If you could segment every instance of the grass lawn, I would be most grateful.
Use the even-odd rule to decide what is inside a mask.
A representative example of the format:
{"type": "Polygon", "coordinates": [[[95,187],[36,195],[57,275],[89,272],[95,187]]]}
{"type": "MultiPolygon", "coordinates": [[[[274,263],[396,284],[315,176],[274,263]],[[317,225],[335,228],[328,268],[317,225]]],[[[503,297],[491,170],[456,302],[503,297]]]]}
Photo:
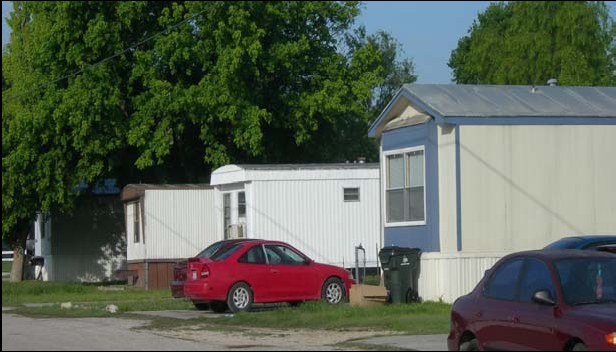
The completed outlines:
{"type": "Polygon", "coordinates": [[[381,306],[363,307],[346,304],[335,306],[320,301],[318,302],[307,302],[296,308],[287,307],[259,312],[252,312],[236,314],[234,319],[214,319],[218,324],[240,326],[265,326],[271,328],[304,328],[348,330],[346,329],[387,330],[399,331],[410,334],[440,334],[447,333],[449,329],[451,306],[443,303],[429,302],[414,304],[386,304],[381,306]]]}
{"type": "Polygon", "coordinates": [[[12,267],[12,261],[2,261],[2,272],[10,272],[12,267]]]}
{"type": "MultiPolygon", "coordinates": [[[[381,306],[365,307],[353,306],[346,304],[335,306],[320,302],[306,302],[298,307],[292,308],[285,305],[271,309],[266,309],[234,314],[232,319],[213,319],[204,317],[190,320],[181,320],[170,318],[152,318],[152,328],[177,328],[193,326],[195,323],[220,326],[255,327],[287,329],[335,329],[340,330],[355,329],[399,331],[408,334],[445,334],[449,328],[449,317],[451,306],[445,303],[427,302],[416,304],[386,304],[381,306]]],[[[173,299],[169,290],[147,290],[127,285],[105,286],[90,284],[26,281],[14,283],[2,282],[2,305],[20,307],[13,312],[30,316],[50,317],[95,317],[104,316],[131,317],[130,312],[158,310],[194,310],[192,302],[182,299],[173,299]],[[118,313],[112,314],[104,309],[109,304],[115,304],[119,308],[118,313]],[[23,307],[27,303],[48,303],[41,307],[23,307]],[[62,309],[60,303],[72,302],[72,309],[62,309]]]]}

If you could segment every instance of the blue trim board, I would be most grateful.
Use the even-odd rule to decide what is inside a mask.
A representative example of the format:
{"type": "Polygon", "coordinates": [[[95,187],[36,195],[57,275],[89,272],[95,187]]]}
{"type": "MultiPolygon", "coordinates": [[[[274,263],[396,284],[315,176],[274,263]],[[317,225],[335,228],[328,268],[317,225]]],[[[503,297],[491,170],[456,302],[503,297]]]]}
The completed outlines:
{"type": "Polygon", "coordinates": [[[462,237],[461,224],[462,220],[461,213],[461,174],[460,165],[461,167],[460,158],[460,125],[454,127],[455,129],[455,157],[456,189],[456,200],[457,238],[457,250],[460,251],[462,250],[462,237]]]}
{"type": "Polygon", "coordinates": [[[440,251],[439,222],[438,155],[438,136],[437,124],[432,120],[427,123],[384,132],[381,139],[382,146],[384,152],[394,150],[417,146],[425,146],[425,185],[426,207],[425,211],[426,219],[426,225],[411,226],[389,227],[384,228],[384,246],[394,245],[415,248],[419,248],[423,251],[440,251]]]}
{"type": "Polygon", "coordinates": [[[386,227],[384,230],[384,246],[395,246],[415,248],[420,248],[422,251],[427,252],[439,251],[438,247],[435,248],[432,240],[430,230],[425,226],[413,226],[411,227],[386,227]]]}

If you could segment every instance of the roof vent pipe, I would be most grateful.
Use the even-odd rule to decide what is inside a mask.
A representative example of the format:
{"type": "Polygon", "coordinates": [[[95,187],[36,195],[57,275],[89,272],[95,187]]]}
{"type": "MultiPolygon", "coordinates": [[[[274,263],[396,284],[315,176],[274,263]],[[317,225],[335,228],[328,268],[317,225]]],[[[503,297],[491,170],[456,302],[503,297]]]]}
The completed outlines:
{"type": "Polygon", "coordinates": [[[557,79],[552,78],[548,80],[547,83],[550,86],[557,86],[558,82],[557,79]]]}

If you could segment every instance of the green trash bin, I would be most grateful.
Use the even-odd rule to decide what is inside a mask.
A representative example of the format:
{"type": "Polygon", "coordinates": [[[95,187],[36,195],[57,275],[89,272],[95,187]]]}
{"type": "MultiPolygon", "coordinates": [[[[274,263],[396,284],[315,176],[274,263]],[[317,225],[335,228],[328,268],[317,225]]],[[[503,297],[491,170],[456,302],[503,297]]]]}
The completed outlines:
{"type": "Polygon", "coordinates": [[[379,252],[379,258],[383,271],[384,284],[389,293],[389,303],[411,303],[420,301],[418,294],[418,285],[420,248],[413,248],[393,246],[383,247],[379,252]]]}

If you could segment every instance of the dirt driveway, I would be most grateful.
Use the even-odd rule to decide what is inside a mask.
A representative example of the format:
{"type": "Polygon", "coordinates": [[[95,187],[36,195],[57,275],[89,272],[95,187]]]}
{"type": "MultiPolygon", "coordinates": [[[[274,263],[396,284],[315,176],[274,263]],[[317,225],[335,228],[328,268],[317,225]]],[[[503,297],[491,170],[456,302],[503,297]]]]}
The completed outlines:
{"type": "Polygon", "coordinates": [[[386,335],[384,331],[285,330],[250,328],[237,328],[233,331],[224,330],[220,327],[205,323],[200,323],[179,329],[162,328],[157,330],[149,327],[150,319],[104,318],[33,318],[12,314],[3,310],[2,319],[2,350],[38,350],[42,351],[53,350],[81,351],[86,350],[131,351],[152,350],[163,351],[188,350],[192,351],[217,350],[258,350],[299,351],[322,350],[332,351],[345,350],[363,350],[374,349],[367,346],[363,348],[350,345],[334,346],[355,339],[386,335]]]}
{"type": "MultiPolygon", "coordinates": [[[[335,345],[376,336],[398,335],[398,332],[351,329],[345,331],[331,330],[297,329],[241,328],[234,328],[237,330],[228,330],[219,326],[208,325],[207,323],[198,323],[189,327],[183,326],[179,329],[158,329],[148,328],[148,330],[161,336],[175,338],[207,344],[213,343],[219,345],[222,349],[293,350],[363,350],[348,344],[339,347],[335,345]]],[[[214,313],[210,311],[184,310],[169,310],[165,311],[134,312],[143,315],[179,319],[193,319],[197,318],[216,319],[225,318],[232,315],[227,314],[223,315],[214,313]]],[[[366,345],[364,349],[369,349],[366,345]]]]}
{"type": "Polygon", "coordinates": [[[376,336],[390,335],[394,333],[379,331],[345,331],[323,330],[285,330],[254,328],[243,328],[233,331],[212,330],[204,326],[196,326],[175,331],[163,330],[149,330],[159,335],[203,343],[215,343],[225,350],[289,350],[300,351],[323,350],[331,351],[346,350],[365,350],[369,347],[364,348],[347,344],[339,346],[335,345],[342,343],[351,343],[355,340],[376,336]]]}

